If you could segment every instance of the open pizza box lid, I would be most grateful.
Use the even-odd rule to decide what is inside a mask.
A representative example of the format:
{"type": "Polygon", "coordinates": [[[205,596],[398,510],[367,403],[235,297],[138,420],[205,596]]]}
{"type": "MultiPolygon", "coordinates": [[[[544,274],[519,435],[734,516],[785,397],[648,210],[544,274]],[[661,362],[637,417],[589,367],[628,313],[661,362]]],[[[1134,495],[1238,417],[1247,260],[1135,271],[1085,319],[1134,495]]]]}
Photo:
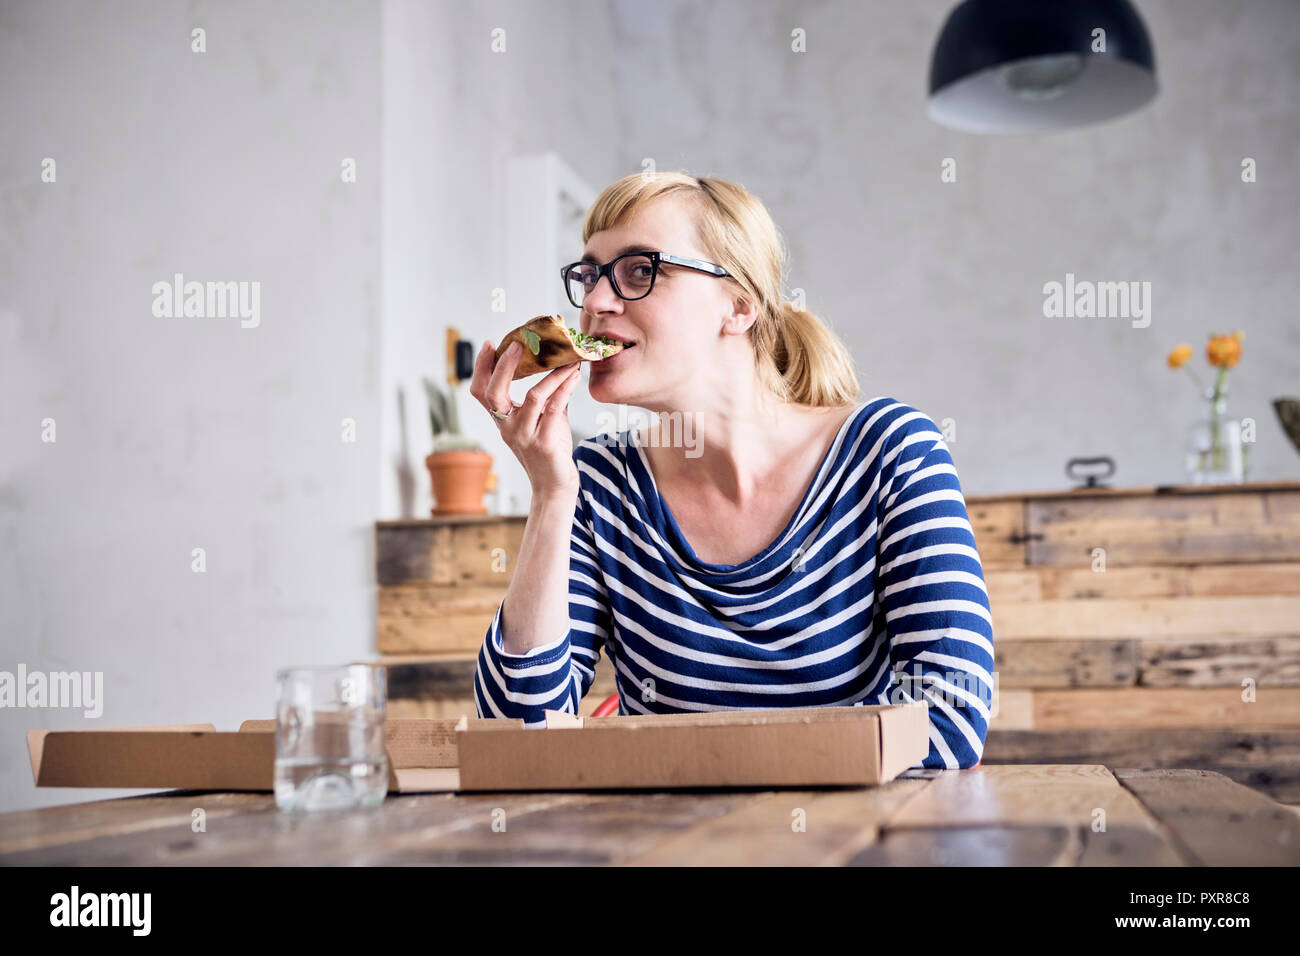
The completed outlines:
{"type": "MultiPolygon", "coordinates": [[[[274,790],[275,720],[246,720],[237,731],[217,731],[213,723],[66,731],[37,730],[28,732],[28,748],[36,787],[165,788],[194,790],[269,791],[274,790]]],[[[389,791],[395,793],[451,791],[456,789],[455,718],[390,718],[386,723],[386,748],[389,759],[389,791]]]]}
{"type": "MultiPolygon", "coordinates": [[[[761,786],[871,785],[886,782],[910,767],[919,765],[928,753],[928,710],[924,704],[826,707],[594,718],[547,710],[545,728],[526,728],[522,720],[491,718],[390,718],[386,724],[390,793],[423,792],[761,786]]],[[[218,732],[212,724],[28,732],[28,746],[36,786],[272,791],[275,749],[274,720],[248,720],[236,732],[218,732]]]]}

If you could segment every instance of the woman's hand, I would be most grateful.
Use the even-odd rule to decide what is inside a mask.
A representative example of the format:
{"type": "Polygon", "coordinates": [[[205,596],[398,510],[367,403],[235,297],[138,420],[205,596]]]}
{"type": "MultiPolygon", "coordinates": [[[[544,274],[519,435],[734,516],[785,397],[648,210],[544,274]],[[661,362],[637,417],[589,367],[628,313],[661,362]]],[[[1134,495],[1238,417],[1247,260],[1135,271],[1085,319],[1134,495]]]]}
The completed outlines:
{"type": "Polygon", "coordinates": [[[477,357],[469,393],[488,410],[506,414],[506,419],[496,421],[501,436],[527,472],[535,498],[576,494],[579,485],[578,472],[573,460],[572,431],[567,417],[568,401],[581,376],[579,361],[552,370],[527,392],[523,403],[512,403],[509,388],[522,353],[522,346],[514,341],[497,363],[495,359],[495,346],[489,341],[484,343],[477,357]]]}

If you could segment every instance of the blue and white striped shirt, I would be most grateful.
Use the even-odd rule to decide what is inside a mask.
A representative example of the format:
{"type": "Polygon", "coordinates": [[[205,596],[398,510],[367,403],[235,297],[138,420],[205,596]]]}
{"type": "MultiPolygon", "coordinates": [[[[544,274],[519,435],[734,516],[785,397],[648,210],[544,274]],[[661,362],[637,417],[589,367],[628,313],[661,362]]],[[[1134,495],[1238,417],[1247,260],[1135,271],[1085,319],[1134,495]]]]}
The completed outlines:
{"type": "Polygon", "coordinates": [[[614,665],[621,714],[672,713],[737,709],[902,703],[924,698],[930,707],[930,749],[922,767],[971,768],[982,758],[993,690],[992,620],[982,567],[953,461],[941,432],[927,415],[888,397],[862,403],[842,425],[795,514],[783,532],[762,552],[736,566],[700,562],[659,495],[636,431],[586,439],[573,450],[581,481],[570,539],[569,632],[520,656],[502,650],[502,605],[498,607],[477,660],[475,694],[478,716],[522,718],[528,726],[542,726],[546,709],[577,713],[602,648],[614,665]]]}

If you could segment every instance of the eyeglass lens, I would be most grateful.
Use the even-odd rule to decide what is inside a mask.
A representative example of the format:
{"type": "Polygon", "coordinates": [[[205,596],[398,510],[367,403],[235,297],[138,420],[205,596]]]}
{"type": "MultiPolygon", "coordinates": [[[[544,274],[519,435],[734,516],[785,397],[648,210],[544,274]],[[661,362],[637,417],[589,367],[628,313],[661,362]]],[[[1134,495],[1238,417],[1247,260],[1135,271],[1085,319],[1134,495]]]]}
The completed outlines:
{"type": "MultiPolygon", "coordinates": [[[[616,294],[629,300],[641,298],[648,294],[653,284],[655,272],[653,260],[648,256],[630,255],[617,259],[611,271],[616,294]]],[[[586,295],[595,288],[599,278],[599,267],[590,263],[581,263],[570,269],[567,275],[567,284],[570,298],[576,305],[581,306],[586,295]]]]}

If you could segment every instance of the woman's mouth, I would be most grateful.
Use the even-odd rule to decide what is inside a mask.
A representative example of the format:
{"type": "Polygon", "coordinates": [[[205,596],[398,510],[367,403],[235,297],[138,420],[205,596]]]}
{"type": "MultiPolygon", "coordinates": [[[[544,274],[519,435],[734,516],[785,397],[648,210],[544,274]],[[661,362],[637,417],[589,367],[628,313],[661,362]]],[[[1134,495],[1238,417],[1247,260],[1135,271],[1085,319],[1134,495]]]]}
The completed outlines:
{"type": "Polygon", "coordinates": [[[608,369],[612,363],[619,364],[625,361],[624,356],[637,348],[636,343],[627,343],[621,350],[606,358],[590,363],[592,372],[594,374],[603,369],[608,369]]]}

